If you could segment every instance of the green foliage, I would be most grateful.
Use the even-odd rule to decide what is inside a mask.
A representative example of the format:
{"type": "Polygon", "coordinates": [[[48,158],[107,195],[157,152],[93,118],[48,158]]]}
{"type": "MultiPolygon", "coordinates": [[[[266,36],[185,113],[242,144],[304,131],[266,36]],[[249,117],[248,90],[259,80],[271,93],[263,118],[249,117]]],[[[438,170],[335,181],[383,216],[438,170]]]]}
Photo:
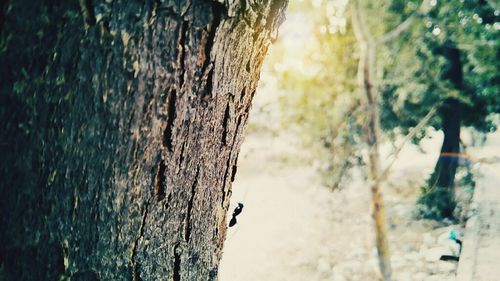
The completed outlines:
{"type": "Polygon", "coordinates": [[[468,164],[466,165],[461,165],[458,167],[456,183],[458,188],[462,188],[466,190],[466,192],[470,193],[475,189],[476,183],[472,170],[471,166],[468,164]]]}
{"type": "MultiPolygon", "coordinates": [[[[440,112],[428,124],[438,130],[442,129],[444,117],[452,113],[446,107],[450,101],[459,101],[453,106],[459,114],[453,115],[461,126],[469,126],[481,132],[493,132],[496,128],[491,115],[500,113],[500,39],[499,12],[493,8],[488,1],[472,1],[450,0],[448,1],[430,1],[432,8],[417,20],[410,30],[386,48],[398,50],[398,52],[388,52],[383,79],[382,126],[387,130],[404,132],[416,125],[423,116],[436,104],[440,104],[440,112]]],[[[450,177],[452,184],[455,174],[454,170],[448,175],[442,174],[439,160],[418,202],[420,216],[425,218],[440,219],[453,216],[457,203],[454,197],[453,186],[432,186],[436,183],[440,185],[451,185],[440,179],[450,177]]],[[[393,6],[391,10],[395,13],[401,12],[398,7],[393,6]]],[[[449,146],[445,149],[453,149],[449,146]]]]}
{"type": "Polygon", "coordinates": [[[457,170],[455,192],[449,192],[448,190],[434,186],[425,185],[421,186],[421,195],[417,201],[416,212],[417,217],[436,220],[441,220],[447,218],[454,218],[463,220],[467,214],[459,213],[466,210],[473,193],[476,184],[471,166],[467,163],[462,163],[457,170]],[[458,197],[454,196],[458,194],[458,197]]]}
{"type": "MultiPolygon", "coordinates": [[[[463,107],[462,125],[472,127],[479,131],[488,132],[495,130],[492,114],[500,113],[500,58],[499,13],[486,1],[451,0],[447,1],[426,1],[431,4],[423,13],[421,8],[422,0],[361,0],[371,32],[376,39],[397,27],[408,18],[413,18],[412,24],[394,40],[379,46],[377,52],[377,85],[380,91],[380,116],[382,129],[390,136],[405,135],[435,106],[450,98],[458,99],[463,107]],[[450,61],[443,53],[445,46],[459,49],[463,78],[459,84],[448,74],[451,68],[450,61]]],[[[349,168],[361,163],[361,151],[366,148],[363,141],[362,128],[365,120],[362,95],[358,92],[356,80],[359,55],[358,47],[350,25],[349,13],[345,1],[291,1],[288,18],[291,22],[298,15],[312,20],[301,20],[301,24],[306,27],[309,36],[294,38],[281,38],[273,50],[280,55],[272,57],[273,71],[279,79],[279,86],[288,93],[280,100],[285,126],[295,126],[301,134],[305,144],[315,151],[329,186],[336,186],[349,168]],[[301,46],[299,55],[289,54],[287,44],[301,46]]],[[[440,131],[442,124],[438,113],[426,124],[440,131]]],[[[413,138],[416,143],[425,136],[425,129],[413,138]]],[[[425,200],[434,200],[432,195],[428,195],[425,200]]],[[[295,27],[294,33],[300,33],[300,28],[295,27]]]]}
{"type": "Polygon", "coordinates": [[[422,187],[422,194],[417,202],[417,216],[421,218],[437,220],[441,220],[445,218],[451,218],[456,205],[452,194],[445,189],[428,189],[427,185],[422,187]]]}
{"type": "MultiPolygon", "coordinates": [[[[430,1],[434,4],[429,12],[418,19],[409,31],[388,46],[383,82],[382,125],[386,130],[397,129],[404,131],[412,127],[437,103],[451,97],[458,99],[463,105],[463,117],[462,124],[486,132],[495,131],[495,125],[487,117],[491,114],[500,113],[500,59],[499,13],[493,9],[487,1],[470,1],[451,0],[447,1],[430,1]],[[449,62],[441,50],[448,47],[457,48],[460,53],[464,80],[457,84],[447,73],[450,67],[449,62]]],[[[402,3],[391,5],[391,9],[394,14],[403,14],[402,3]]],[[[436,129],[440,129],[439,117],[437,116],[429,123],[436,129]]]]}

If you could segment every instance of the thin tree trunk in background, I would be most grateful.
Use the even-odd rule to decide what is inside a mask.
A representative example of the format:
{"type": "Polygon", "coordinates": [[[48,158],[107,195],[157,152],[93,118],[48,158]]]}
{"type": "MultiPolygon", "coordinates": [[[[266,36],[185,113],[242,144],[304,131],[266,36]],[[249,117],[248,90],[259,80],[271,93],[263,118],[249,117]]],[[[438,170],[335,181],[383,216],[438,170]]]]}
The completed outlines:
{"type": "Polygon", "coordinates": [[[263,59],[271,40],[275,38],[286,4],[286,0],[258,1],[249,6],[243,1],[225,5],[215,1],[56,1],[19,1],[2,2],[0,45],[0,119],[2,123],[0,142],[2,161],[0,168],[0,280],[215,280],[226,232],[226,217],[239,149],[263,59]]]}
{"type": "Polygon", "coordinates": [[[355,1],[352,5],[352,15],[353,28],[360,50],[360,57],[358,67],[358,81],[365,94],[367,106],[367,120],[365,126],[365,136],[369,151],[369,159],[368,163],[369,171],[369,181],[372,199],[372,216],[375,230],[376,248],[378,253],[379,267],[382,279],[386,281],[391,280],[391,274],[390,253],[389,248],[384,205],[379,178],[381,174],[378,137],[380,129],[379,120],[379,96],[377,86],[375,82],[376,56],[376,43],[365,22],[359,1],[355,1]]]}

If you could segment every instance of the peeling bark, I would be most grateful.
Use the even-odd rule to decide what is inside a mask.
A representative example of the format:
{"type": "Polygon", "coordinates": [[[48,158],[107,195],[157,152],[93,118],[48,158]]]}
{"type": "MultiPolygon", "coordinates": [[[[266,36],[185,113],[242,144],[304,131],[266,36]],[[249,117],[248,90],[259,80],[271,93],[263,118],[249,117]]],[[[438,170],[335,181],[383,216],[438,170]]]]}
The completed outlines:
{"type": "Polygon", "coordinates": [[[0,279],[13,280],[144,280],[215,280],[227,228],[226,217],[237,158],[253,95],[256,88],[263,59],[282,19],[286,1],[163,1],[36,1],[19,0],[2,3],[1,34],[0,65],[0,118],[2,125],[0,148],[3,158],[0,168],[0,222],[3,226],[0,230],[0,279]]]}

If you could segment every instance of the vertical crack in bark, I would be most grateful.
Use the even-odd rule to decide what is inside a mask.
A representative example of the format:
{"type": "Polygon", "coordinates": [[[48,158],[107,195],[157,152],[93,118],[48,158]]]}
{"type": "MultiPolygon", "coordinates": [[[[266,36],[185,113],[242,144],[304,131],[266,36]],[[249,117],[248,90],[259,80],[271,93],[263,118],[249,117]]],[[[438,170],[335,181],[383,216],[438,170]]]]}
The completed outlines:
{"type": "Polygon", "coordinates": [[[246,94],[246,86],[244,86],[240,94],[240,98],[239,100],[241,105],[243,102],[244,98],[246,94]]]}
{"type": "Polygon", "coordinates": [[[226,185],[229,171],[230,163],[232,156],[232,148],[229,154],[228,159],[226,164],[226,168],[224,174],[222,191],[222,195],[221,206],[224,207],[225,200],[226,194],[226,185]]]}
{"type": "Polygon", "coordinates": [[[227,138],[228,124],[230,116],[230,107],[229,102],[226,106],[226,107],[223,120],[222,129],[223,127],[222,140],[222,145],[225,146],[227,145],[227,138]]]}
{"type": "Polygon", "coordinates": [[[179,45],[181,52],[180,51],[179,65],[179,69],[180,73],[179,78],[179,90],[181,93],[184,84],[185,68],[185,64],[187,45],[186,45],[188,29],[189,27],[189,22],[187,21],[183,21],[179,31],[179,45]]]}
{"type": "Polygon", "coordinates": [[[137,253],[137,247],[140,239],[143,237],[146,220],[149,210],[149,205],[150,201],[148,200],[145,204],[143,213],[142,220],[139,230],[139,234],[135,240],[133,245],[131,258],[133,269],[133,281],[141,281],[139,270],[139,265],[136,259],[137,253]]]}
{"type": "Polygon", "coordinates": [[[262,32],[261,28],[257,27],[252,27],[254,30],[254,32],[252,36],[253,42],[255,45],[258,42],[259,38],[260,37],[262,32]]]}
{"type": "Polygon", "coordinates": [[[179,244],[176,244],[174,248],[174,256],[173,275],[173,281],[179,281],[181,280],[180,275],[181,260],[181,256],[177,251],[179,244]]]}
{"type": "MultiPolygon", "coordinates": [[[[243,115],[240,115],[237,122],[231,146],[231,148],[228,159],[226,165],[226,169],[224,175],[222,191],[222,197],[221,206],[224,206],[226,195],[227,194],[226,189],[226,185],[229,174],[229,167],[231,166],[231,162],[232,154],[236,141],[238,134],[239,129],[243,120],[243,115]]],[[[233,182],[236,175],[236,167],[234,167],[233,166],[233,170],[231,172],[231,179],[233,182]]],[[[237,166],[236,165],[237,160],[234,165],[237,166]]]]}
{"type": "Polygon", "coordinates": [[[161,4],[161,1],[157,0],[154,0],[151,6],[151,8],[147,19],[147,23],[149,23],[150,25],[154,25],[153,24],[156,19],[159,8],[161,4]]]}
{"type": "MultiPolygon", "coordinates": [[[[254,90],[253,92],[252,90],[251,96],[251,100],[253,100],[254,95],[255,97],[256,90],[254,90]]],[[[251,104],[250,102],[248,109],[246,111],[248,112],[250,108],[251,104]]]]}
{"type": "Polygon", "coordinates": [[[3,27],[5,20],[7,12],[4,13],[4,7],[8,7],[7,6],[10,1],[9,0],[5,0],[0,2],[0,31],[3,30],[3,27]]]}
{"type": "Polygon", "coordinates": [[[79,0],[79,2],[85,24],[87,27],[92,26],[96,23],[96,20],[93,7],[92,0],[79,0]]]}
{"type": "Polygon", "coordinates": [[[202,104],[205,108],[207,104],[208,106],[208,100],[211,96],[212,97],[213,86],[213,82],[214,70],[212,67],[207,75],[205,90],[202,94],[201,99],[202,97],[202,104]]]}
{"type": "Polygon", "coordinates": [[[213,21],[208,32],[208,37],[204,49],[205,56],[205,60],[201,69],[201,72],[204,76],[207,71],[209,72],[205,75],[206,79],[205,91],[201,94],[202,104],[203,108],[208,106],[208,99],[212,98],[214,69],[212,65],[211,51],[212,51],[215,42],[215,38],[217,30],[221,23],[222,18],[222,14],[224,10],[224,6],[216,2],[212,2],[213,21]]]}
{"type": "Polygon", "coordinates": [[[175,90],[176,89],[172,90],[168,103],[167,122],[167,123],[163,136],[163,146],[165,147],[171,152],[173,151],[173,147],[172,142],[173,144],[172,136],[173,128],[173,124],[176,117],[176,104],[177,94],[175,90]]]}
{"type": "Polygon", "coordinates": [[[184,161],[185,158],[184,153],[187,142],[187,141],[188,140],[184,141],[182,145],[180,154],[179,159],[179,167],[182,167],[182,165],[184,161]]]}
{"type": "Polygon", "coordinates": [[[192,209],[196,192],[196,187],[197,187],[200,174],[200,168],[198,165],[197,169],[193,184],[192,183],[191,191],[191,195],[190,200],[187,207],[188,207],[187,211],[185,228],[185,241],[188,242],[190,237],[191,231],[190,222],[192,209]]]}
{"type": "Polygon", "coordinates": [[[234,164],[232,169],[231,178],[231,182],[234,182],[237,171],[237,168],[238,156],[237,156],[234,164]]]}
{"type": "Polygon", "coordinates": [[[210,28],[208,35],[207,42],[204,50],[205,52],[205,61],[203,67],[202,65],[201,73],[205,73],[206,69],[211,65],[211,52],[214,45],[215,41],[216,32],[221,22],[222,18],[222,14],[224,10],[224,5],[214,1],[212,3],[213,21],[210,28]]]}
{"type": "Polygon", "coordinates": [[[161,159],[157,170],[158,170],[156,175],[155,180],[154,192],[157,197],[158,201],[160,201],[164,199],[166,194],[166,178],[165,174],[166,168],[165,160],[161,159]]]}
{"type": "Polygon", "coordinates": [[[138,265],[135,263],[134,262],[133,277],[133,281],[143,281],[143,280],[140,276],[139,269],[138,265]]]}
{"type": "MultiPolygon", "coordinates": [[[[235,130],[235,132],[233,136],[232,145],[233,148],[235,143],[236,141],[236,137],[237,139],[239,129],[243,120],[243,115],[239,115],[235,130]]],[[[250,105],[245,112],[245,114],[248,114],[248,109],[249,111],[250,105]]]]}

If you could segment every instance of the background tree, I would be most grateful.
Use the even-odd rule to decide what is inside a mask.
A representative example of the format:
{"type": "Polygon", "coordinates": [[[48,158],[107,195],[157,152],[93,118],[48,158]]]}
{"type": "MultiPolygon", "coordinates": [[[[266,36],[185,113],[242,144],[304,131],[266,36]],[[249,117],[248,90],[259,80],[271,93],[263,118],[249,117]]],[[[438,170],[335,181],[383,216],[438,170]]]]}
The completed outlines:
{"type": "MultiPolygon", "coordinates": [[[[378,48],[387,42],[397,37],[408,25],[408,21],[404,21],[398,26],[389,31],[379,28],[372,28],[368,24],[365,10],[374,11],[373,2],[362,3],[358,1],[352,1],[350,14],[345,14],[347,3],[338,1],[336,6],[326,4],[326,15],[316,23],[319,27],[319,34],[316,35],[321,48],[313,51],[322,54],[327,50],[336,49],[333,54],[327,51],[327,55],[312,55],[313,67],[318,67],[313,63],[319,63],[321,71],[317,71],[308,79],[302,78],[302,84],[292,83],[288,87],[293,91],[302,90],[299,101],[294,107],[301,109],[296,115],[300,116],[299,122],[306,123],[305,129],[313,132],[312,136],[317,136],[321,139],[332,140],[339,139],[339,136],[356,136],[363,141],[347,143],[340,147],[328,142],[321,142],[325,149],[336,148],[325,155],[333,160],[328,161],[333,164],[331,170],[342,177],[350,166],[345,164],[338,165],[337,154],[346,151],[360,158],[365,157],[367,164],[368,183],[372,197],[372,216],[374,224],[376,241],[376,247],[379,257],[379,268],[383,280],[391,280],[390,256],[385,223],[384,203],[382,197],[382,171],[380,161],[379,91],[380,83],[376,74],[379,65],[377,61],[378,48]],[[344,124],[349,124],[350,117],[358,115],[355,125],[359,130],[348,130],[344,124]],[[343,110],[339,108],[339,102],[344,97],[348,99],[347,107],[343,110]],[[335,120],[332,112],[341,111],[340,122],[335,120]],[[315,134],[311,128],[319,128],[321,132],[315,134]],[[352,25],[347,25],[346,20],[347,15],[351,20],[352,25]],[[334,85],[328,84],[331,80],[335,80],[334,85]],[[338,66],[343,54],[343,63],[338,66]],[[303,88],[299,88],[301,84],[307,85],[303,88]],[[326,36],[321,35],[328,32],[326,36]],[[356,86],[356,75],[358,82],[356,86]],[[342,130],[342,134],[337,133],[342,130]]],[[[351,156],[340,154],[341,161],[348,163],[351,156]]],[[[299,81],[300,77],[290,79],[285,72],[283,80],[299,81]]],[[[340,181],[340,176],[334,176],[334,184],[338,185],[340,181]]]]}
{"type": "MultiPolygon", "coordinates": [[[[455,204],[453,192],[454,180],[460,156],[460,128],[466,126],[485,132],[492,132],[495,128],[491,115],[500,112],[499,100],[500,96],[499,52],[500,46],[498,22],[499,18],[498,7],[487,1],[431,1],[432,9],[416,21],[409,32],[402,34],[397,41],[386,50],[387,62],[384,73],[384,86],[382,120],[383,128],[392,130],[396,129],[403,133],[415,126],[433,106],[439,105],[438,114],[429,120],[429,125],[444,132],[444,139],[439,159],[425,187],[420,202],[423,206],[422,213],[424,217],[439,218],[452,217],[455,204]]],[[[395,18],[408,16],[408,10],[419,2],[392,1],[390,9],[395,18]]]]}
{"type": "MultiPolygon", "coordinates": [[[[438,107],[437,113],[426,118],[428,127],[443,131],[445,136],[439,159],[427,183],[422,189],[422,216],[439,219],[452,216],[455,205],[453,191],[453,185],[460,152],[459,144],[460,128],[466,126],[484,132],[492,132],[495,128],[492,116],[499,111],[499,46],[498,9],[492,1],[398,1],[381,1],[364,1],[364,6],[367,16],[367,25],[375,38],[382,40],[376,52],[377,62],[374,79],[381,91],[381,125],[386,134],[381,136],[381,142],[393,137],[408,134],[430,112],[438,107]]],[[[346,1],[314,1],[299,4],[316,13],[311,28],[317,43],[309,44],[307,54],[308,64],[301,68],[278,72],[282,79],[282,86],[290,91],[283,106],[287,118],[298,124],[306,143],[316,151],[321,163],[326,185],[337,187],[353,167],[363,163],[361,153],[363,149],[362,132],[366,109],[358,102],[362,96],[355,86],[358,52],[358,47],[345,13],[346,1]]],[[[415,132],[415,143],[425,137],[425,130],[415,132]]]]}
{"type": "Polygon", "coordinates": [[[351,5],[351,16],[353,29],[360,52],[357,71],[358,77],[358,83],[364,94],[364,103],[367,113],[366,119],[363,132],[365,141],[368,147],[368,178],[372,199],[372,216],[374,225],[376,242],[375,243],[378,255],[379,265],[382,280],[386,281],[391,280],[391,265],[385,214],[385,209],[382,192],[381,183],[379,179],[381,175],[381,169],[379,144],[380,134],[379,105],[379,93],[378,84],[375,77],[376,73],[377,59],[376,55],[378,42],[367,25],[366,18],[363,8],[360,1],[354,0],[351,5]]]}
{"type": "Polygon", "coordinates": [[[281,22],[286,0],[222,3],[211,1],[19,1],[1,1],[0,34],[0,118],[1,122],[0,211],[0,280],[215,280],[226,229],[226,214],[235,173],[238,153],[264,55],[281,22]]]}

